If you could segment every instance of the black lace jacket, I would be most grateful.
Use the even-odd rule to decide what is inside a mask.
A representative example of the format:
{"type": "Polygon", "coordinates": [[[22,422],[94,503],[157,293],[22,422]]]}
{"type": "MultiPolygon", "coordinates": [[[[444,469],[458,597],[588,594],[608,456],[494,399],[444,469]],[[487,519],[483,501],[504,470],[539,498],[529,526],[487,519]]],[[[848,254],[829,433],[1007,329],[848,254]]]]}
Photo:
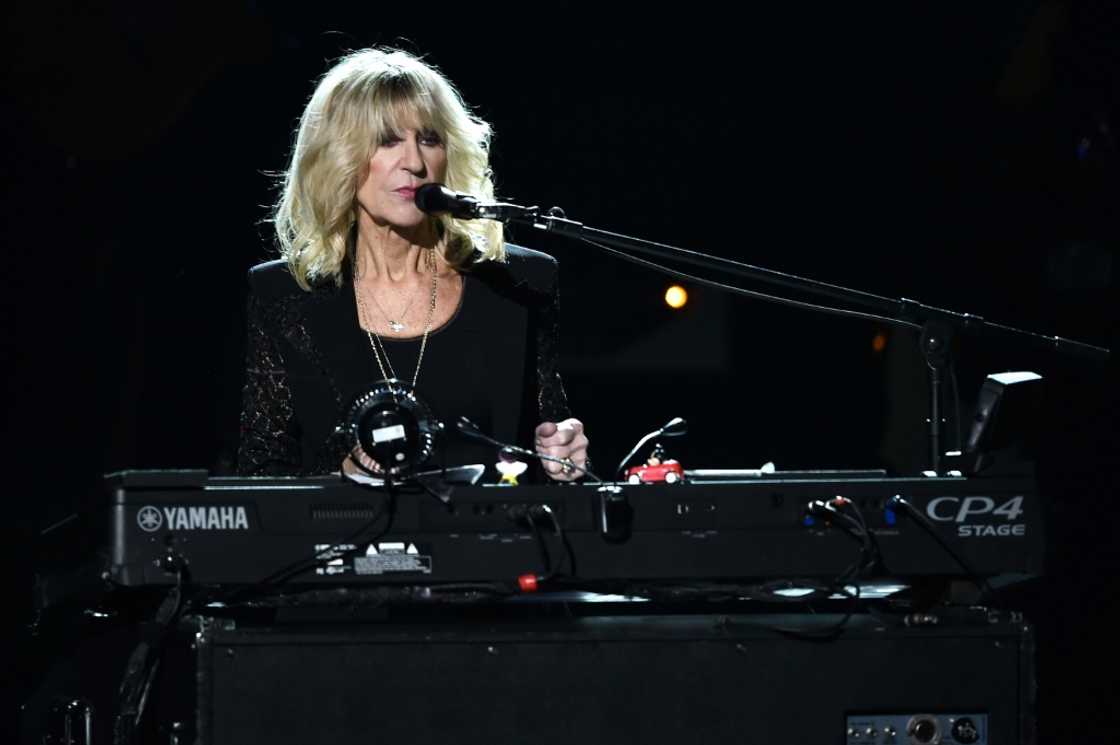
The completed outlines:
{"type": "MultiPolygon", "coordinates": [[[[334,431],[352,397],[379,377],[367,339],[358,326],[354,296],[348,282],[305,291],[298,287],[282,261],[272,261],[253,267],[249,273],[247,360],[240,425],[238,472],[242,475],[315,475],[338,471],[348,444],[334,431]]],[[[437,413],[454,418],[466,408],[473,419],[500,440],[531,445],[532,429],[540,421],[560,421],[570,415],[558,368],[558,308],[557,262],[547,254],[507,245],[507,262],[477,262],[464,275],[463,301],[454,318],[430,337],[417,390],[432,395],[437,413]]],[[[407,343],[389,345],[399,377],[408,379],[416,361],[407,343]]],[[[477,463],[482,454],[463,452],[458,456],[477,463]]]]}

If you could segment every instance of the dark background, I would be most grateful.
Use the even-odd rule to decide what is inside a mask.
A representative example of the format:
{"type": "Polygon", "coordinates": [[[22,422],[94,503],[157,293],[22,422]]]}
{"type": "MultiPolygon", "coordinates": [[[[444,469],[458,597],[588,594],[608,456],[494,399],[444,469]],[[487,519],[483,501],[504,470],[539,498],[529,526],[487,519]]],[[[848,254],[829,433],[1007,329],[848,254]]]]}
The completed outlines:
{"type": "MultiPolygon", "coordinates": [[[[11,639],[26,624],[33,535],[96,494],[100,473],[128,467],[233,467],[240,384],[245,270],[275,254],[266,217],[297,119],[317,77],[343,52],[382,42],[427,55],[495,127],[494,160],[499,195],[512,201],[559,206],[584,223],[894,297],[905,296],[1019,327],[1116,348],[1115,272],[1120,184],[1117,134],[1120,16],[1113,2],[1000,2],[824,7],[809,2],[734,9],[706,3],[606,11],[607,4],[505,5],[483,12],[434,3],[357,10],[327,3],[40,3],[8,9],[5,27],[4,265],[0,318],[5,348],[6,454],[13,528],[11,639]]],[[[607,471],[640,435],[678,414],[690,420],[690,434],[671,451],[689,467],[882,468],[912,474],[921,464],[926,381],[913,336],[868,322],[822,316],[689,287],[692,303],[674,314],[659,300],[669,281],[580,245],[518,229],[510,239],[555,254],[561,262],[565,378],[573,409],[587,424],[595,460],[607,471]]],[[[1039,467],[1047,495],[1051,574],[1012,599],[1039,627],[1043,741],[1099,732],[1116,719],[1109,685],[1090,684],[1081,672],[1112,656],[1107,608],[1116,592],[1114,365],[1063,357],[985,336],[958,340],[957,373],[966,411],[987,372],[1030,368],[1047,378],[1046,394],[1033,419],[1044,441],[1039,467]]]]}

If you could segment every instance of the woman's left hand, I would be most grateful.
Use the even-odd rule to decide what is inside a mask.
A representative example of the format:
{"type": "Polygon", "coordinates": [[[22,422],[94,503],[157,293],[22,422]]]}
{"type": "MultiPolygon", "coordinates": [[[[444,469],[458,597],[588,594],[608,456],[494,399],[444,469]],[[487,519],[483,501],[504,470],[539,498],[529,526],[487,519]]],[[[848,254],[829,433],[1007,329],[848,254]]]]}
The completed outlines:
{"type": "MultiPolygon", "coordinates": [[[[574,417],[558,423],[544,422],[537,426],[535,432],[536,452],[557,458],[568,459],[578,467],[586,466],[589,441],[585,434],[582,422],[574,417]]],[[[585,472],[554,461],[542,460],[542,464],[549,477],[555,480],[570,481],[581,478],[585,472]]]]}

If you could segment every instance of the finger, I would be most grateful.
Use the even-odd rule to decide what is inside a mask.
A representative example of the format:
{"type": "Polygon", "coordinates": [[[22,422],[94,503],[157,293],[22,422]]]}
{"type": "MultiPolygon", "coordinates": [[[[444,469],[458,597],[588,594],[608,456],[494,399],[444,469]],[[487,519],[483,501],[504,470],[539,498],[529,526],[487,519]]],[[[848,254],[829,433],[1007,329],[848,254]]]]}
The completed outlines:
{"type": "Polygon", "coordinates": [[[559,480],[575,480],[581,478],[585,475],[584,467],[587,463],[587,452],[584,447],[564,455],[555,455],[562,461],[542,461],[544,469],[549,477],[559,480]]]}
{"type": "Polygon", "coordinates": [[[552,446],[539,447],[538,452],[546,456],[550,456],[554,458],[566,458],[571,448],[564,446],[554,445],[552,446]]]}
{"type": "Polygon", "coordinates": [[[557,431],[555,437],[562,438],[562,441],[566,443],[569,442],[583,431],[583,425],[579,420],[573,419],[569,419],[562,422],[557,425],[557,431]]]}
{"type": "Polygon", "coordinates": [[[555,434],[558,428],[556,423],[550,422],[543,422],[536,427],[535,432],[535,437],[538,442],[555,434]]]}
{"type": "Polygon", "coordinates": [[[556,425],[556,430],[552,435],[537,436],[537,444],[546,446],[563,445],[568,445],[581,436],[583,436],[583,424],[578,419],[570,418],[556,425]]]}
{"type": "Polygon", "coordinates": [[[541,438],[538,443],[544,446],[570,446],[579,441],[586,441],[586,437],[580,430],[573,428],[560,428],[555,434],[550,437],[541,438]]]}
{"type": "Polygon", "coordinates": [[[538,447],[555,448],[568,448],[575,437],[574,433],[561,431],[550,437],[541,439],[538,443],[538,447]]]}
{"type": "Polygon", "coordinates": [[[569,459],[578,464],[585,460],[589,443],[586,437],[579,435],[570,444],[547,446],[542,448],[538,448],[538,452],[554,457],[564,459],[569,459]]]}
{"type": "Polygon", "coordinates": [[[572,450],[568,457],[574,466],[572,470],[568,472],[571,480],[580,479],[587,475],[588,457],[587,439],[584,436],[582,445],[572,450]]]}
{"type": "Polygon", "coordinates": [[[558,429],[564,429],[573,431],[577,433],[580,433],[584,431],[584,426],[582,422],[575,418],[570,418],[565,420],[558,425],[558,429]]]}

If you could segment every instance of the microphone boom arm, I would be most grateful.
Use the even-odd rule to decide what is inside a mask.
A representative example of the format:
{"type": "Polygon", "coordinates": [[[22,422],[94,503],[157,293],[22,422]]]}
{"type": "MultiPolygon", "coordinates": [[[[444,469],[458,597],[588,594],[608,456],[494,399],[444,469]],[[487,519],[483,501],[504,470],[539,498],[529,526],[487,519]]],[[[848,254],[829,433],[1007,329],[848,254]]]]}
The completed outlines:
{"type": "MultiPolygon", "coordinates": [[[[1110,357],[1110,349],[1063,337],[1041,334],[987,321],[981,316],[939,308],[906,298],[890,298],[673,246],[597,229],[566,218],[558,207],[543,213],[534,208],[519,208],[520,213],[511,212],[509,220],[530,225],[536,229],[586,241],[593,244],[597,242],[659,258],[726,272],[733,275],[856,304],[887,314],[878,320],[914,328],[931,321],[939,321],[960,329],[1015,338],[1032,345],[1076,356],[1103,361],[1110,357]]],[[[844,310],[809,305],[810,309],[825,311],[844,310]]],[[[680,277],[678,272],[644,263],[680,277]]],[[[720,284],[723,289],[731,290],[740,289],[720,284]]],[[[788,299],[777,297],[772,299],[782,301],[788,299]]]]}
{"type": "Polygon", "coordinates": [[[930,372],[930,409],[929,426],[930,468],[940,475],[942,462],[941,374],[947,363],[947,354],[953,334],[959,330],[1014,339],[1025,344],[1095,361],[1107,361],[1111,355],[1110,349],[1055,335],[1045,335],[987,321],[982,316],[943,309],[906,298],[894,299],[702,253],[594,228],[567,218],[560,208],[554,207],[544,213],[535,207],[525,208],[504,204],[494,213],[502,215],[499,219],[527,224],[535,229],[581,240],[627,260],[669,275],[731,293],[828,314],[855,317],[921,330],[920,346],[930,372]],[[638,257],[619,249],[630,251],[826,297],[873,309],[875,314],[820,305],[755,291],[687,274],[638,257]]]}

